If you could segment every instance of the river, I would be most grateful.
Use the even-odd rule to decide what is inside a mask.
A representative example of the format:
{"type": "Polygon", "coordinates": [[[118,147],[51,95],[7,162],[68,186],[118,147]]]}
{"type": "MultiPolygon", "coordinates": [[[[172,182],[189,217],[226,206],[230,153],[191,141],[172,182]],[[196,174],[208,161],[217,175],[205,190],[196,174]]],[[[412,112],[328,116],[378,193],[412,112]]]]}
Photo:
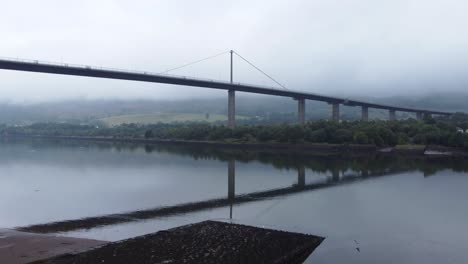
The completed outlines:
{"type": "Polygon", "coordinates": [[[12,139],[0,141],[0,228],[13,228],[20,227],[43,228],[54,234],[114,241],[204,220],[218,220],[322,236],[326,239],[305,263],[466,263],[468,259],[468,163],[463,159],[447,157],[431,158],[418,156],[360,155],[323,156],[294,153],[275,153],[180,146],[166,144],[149,146],[123,143],[27,139],[12,139]]]}

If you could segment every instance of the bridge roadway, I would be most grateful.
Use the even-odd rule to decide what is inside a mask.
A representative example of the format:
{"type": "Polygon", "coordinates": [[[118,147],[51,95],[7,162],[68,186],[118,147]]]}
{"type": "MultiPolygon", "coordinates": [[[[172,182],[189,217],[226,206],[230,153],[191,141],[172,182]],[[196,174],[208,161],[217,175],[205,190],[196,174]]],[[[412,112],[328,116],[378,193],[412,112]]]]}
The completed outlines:
{"type": "Polygon", "coordinates": [[[389,110],[389,120],[396,120],[395,111],[403,112],[416,113],[416,118],[421,119],[423,115],[443,115],[447,116],[454,113],[447,112],[387,105],[322,95],[311,93],[287,90],[281,90],[270,87],[239,83],[219,81],[162,74],[95,67],[80,65],[42,62],[30,60],[0,59],[0,69],[19,71],[79,76],[112,79],[125,80],[146,82],[189,86],[227,90],[229,98],[228,103],[228,125],[233,128],[235,124],[235,91],[260,94],[288,97],[292,98],[298,101],[298,115],[299,123],[305,123],[305,100],[310,100],[326,102],[332,105],[332,120],[339,121],[339,105],[356,106],[362,107],[362,121],[368,121],[368,108],[389,110]]]}

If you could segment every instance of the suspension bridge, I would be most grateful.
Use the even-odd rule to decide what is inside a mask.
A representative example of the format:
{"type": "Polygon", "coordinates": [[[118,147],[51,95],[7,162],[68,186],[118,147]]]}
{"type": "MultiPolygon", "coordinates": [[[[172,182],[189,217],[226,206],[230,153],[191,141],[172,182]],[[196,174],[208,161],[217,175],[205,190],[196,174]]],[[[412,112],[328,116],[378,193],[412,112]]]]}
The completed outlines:
{"type": "Polygon", "coordinates": [[[452,112],[437,111],[426,109],[414,108],[382,104],[350,99],[292,90],[287,88],[249,61],[236,52],[231,50],[218,54],[158,73],[154,73],[145,71],[134,71],[74,64],[49,62],[45,62],[36,60],[26,60],[10,58],[0,58],[0,69],[19,71],[88,77],[113,79],[157,83],[226,90],[228,93],[228,126],[232,128],[235,127],[235,91],[242,92],[287,97],[291,98],[297,101],[298,105],[298,121],[301,125],[305,123],[305,100],[311,100],[324,102],[331,105],[331,119],[335,121],[340,121],[340,105],[357,107],[361,107],[361,117],[362,121],[368,121],[369,117],[369,108],[387,110],[389,114],[389,120],[396,120],[396,111],[400,112],[413,113],[417,119],[421,119],[425,116],[435,115],[450,116],[452,112]],[[230,81],[225,81],[196,78],[185,76],[170,75],[168,72],[192,65],[225,54],[230,54],[230,81]],[[280,88],[235,82],[233,79],[233,58],[234,54],[277,84],[280,88]]]}

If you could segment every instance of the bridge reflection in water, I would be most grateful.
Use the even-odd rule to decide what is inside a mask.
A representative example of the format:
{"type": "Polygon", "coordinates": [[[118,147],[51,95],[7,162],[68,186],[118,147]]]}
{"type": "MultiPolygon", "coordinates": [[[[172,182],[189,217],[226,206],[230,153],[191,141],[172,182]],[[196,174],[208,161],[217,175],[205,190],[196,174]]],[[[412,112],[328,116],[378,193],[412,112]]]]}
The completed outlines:
{"type": "Polygon", "coordinates": [[[195,159],[215,159],[225,162],[227,169],[227,193],[225,197],[185,203],[130,212],[99,216],[20,227],[19,230],[42,233],[48,233],[65,232],[82,229],[87,229],[130,222],[190,213],[224,207],[230,207],[229,217],[233,218],[233,206],[258,201],[337,186],[379,177],[388,176],[411,171],[422,171],[427,176],[449,167],[455,170],[468,171],[468,165],[461,160],[448,158],[432,160],[424,157],[409,158],[394,156],[336,157],[303,155],[305,154],[256,152],[235,150],[230,151],[219,149],[200,149],[192,150],[186,146],[181,147],[166,145],[168,146],[146,146],[144,151],[149,152],[155,151],[173,153],[190,156],[195,159]],[[236,163],[247,163],[253,161],[268,164],[281,169],[292,169],[297,171],[297,182],[289,186],[240,194],[236,194],[236,163]],[[306,171],[311,171],[315,174],[327,175],[321,179],[308,182],[306,171]]]}

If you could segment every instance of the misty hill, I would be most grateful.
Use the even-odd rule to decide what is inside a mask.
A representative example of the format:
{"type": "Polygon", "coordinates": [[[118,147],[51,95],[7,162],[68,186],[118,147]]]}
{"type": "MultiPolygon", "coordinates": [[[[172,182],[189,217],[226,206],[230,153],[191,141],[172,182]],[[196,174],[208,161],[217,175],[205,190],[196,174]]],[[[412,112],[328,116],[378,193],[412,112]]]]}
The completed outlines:
{"type": "MultiPolygon", "coordinates": [[[[13,124],[27,124],[39,122],[93,123],[100,119],[108,117],[126,115],[161,113],[187,113],[219,115],[224,115],[227,110],[227,98],[214,98],[210,99],[200,99],[177,101],[162,100],[158,101],[144,100],[73,100],[57,102],[30,104],[0,104],[0,123],[13,124]]],[[[236,99],[236,110],[238,115],[250,117],[258,117],[265,118],[274,116],[275,120],[291,121],[296,119],[297,104],[293,99],[267,96],[247,96],[240,94],[236,99]]],[[[468,112],[468,94],[432,94],[413,98],[409,97],[368,98],[361,97],[357,99],[392,105],[450,111],[468,112]]],[[[330,117],[330,106],[321,102],[307,101],[306,110],[308,119],[321,119],[330,117]]],[[[343,106],[341,112],[342,119],[358,119],[360,115],[360,108],[343,106]]],[[[370,118],[385,118],[389,115],[385,111],[370,109],[370,118]]],[[[402,113],[401,117],[412,116],[402,113]]]]}

